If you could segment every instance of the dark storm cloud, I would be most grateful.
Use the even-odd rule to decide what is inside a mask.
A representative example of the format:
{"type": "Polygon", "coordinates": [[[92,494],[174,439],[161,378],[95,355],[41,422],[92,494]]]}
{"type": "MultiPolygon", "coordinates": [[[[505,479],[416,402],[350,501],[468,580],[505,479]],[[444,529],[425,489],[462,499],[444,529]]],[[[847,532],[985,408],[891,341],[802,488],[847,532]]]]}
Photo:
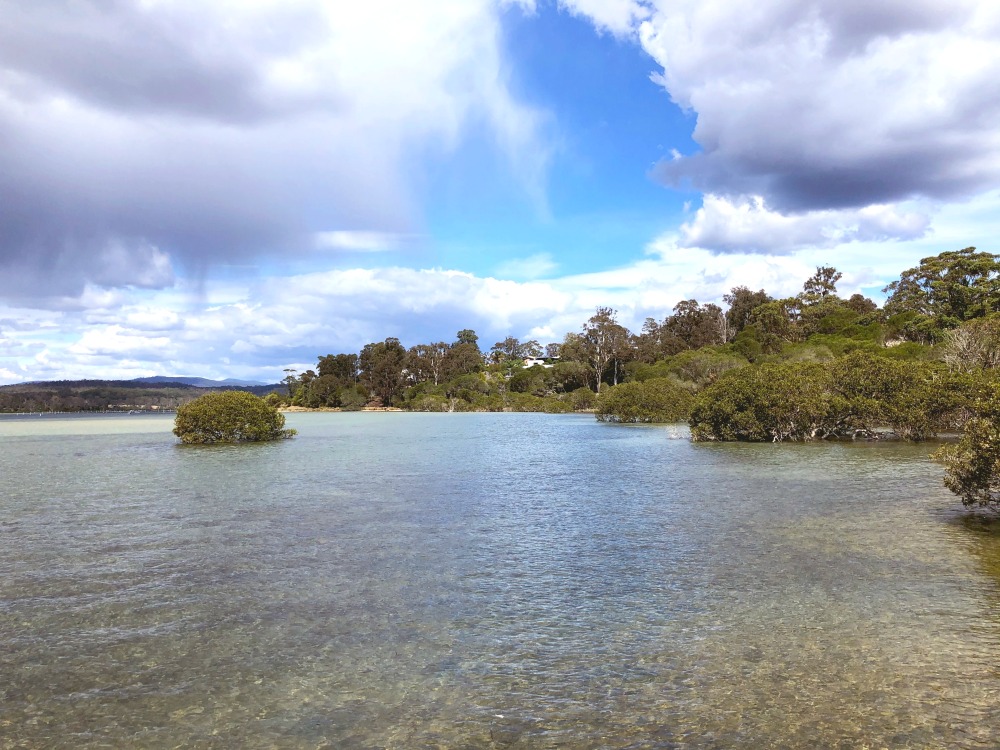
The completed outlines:
{"type": "Polygon", "coordinates": [[[671,186],[686,186],[722,196],[761,195],[776,209],[787,211],[857,207],[923,197],[942,200],[965,198],[1000,185],[1000,23],[992,3],[969,0],[945,4],[933,0],[866,2],[859,0],[748,2],[741,8],[720,0],[665,3],[642,33],[644,46],[665,69],[659,79],[676,101],[698,115],[694,136],[703,151],[662,161],[654,168],[654,176],[671,186]]]}
{"type": "Polygon", "coordinates": [[[487,122],[508,150],[530,164],[543,163],[535,143],[537,114],[513,100],[502,81],[494,0],[408,5],[331,4],[321,0],[242,2],[235,0],[152,2],[144,0],[0,3],[0,298],[19,304],[49,306],[81,292],[86,286],[160,288],[221,265],[240,266],[317,250],[317,237],[410,234],[418,231],[411,174],[427,154],[454,147],[467,121],[487,122]]]}

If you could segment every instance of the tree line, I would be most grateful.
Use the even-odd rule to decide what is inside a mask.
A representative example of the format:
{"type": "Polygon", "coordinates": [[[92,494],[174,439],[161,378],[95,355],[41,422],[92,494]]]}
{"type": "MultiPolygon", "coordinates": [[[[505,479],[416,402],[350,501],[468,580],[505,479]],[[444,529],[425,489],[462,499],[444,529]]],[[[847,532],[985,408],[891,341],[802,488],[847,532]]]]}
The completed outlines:
{"type": "MultiPolygon", "coordinates": [[[[845,299],[836,294],[841,272],[830,266],[818,267],[796,296],[781,298],[740,285],[723,296],[724,307],[691,299],[680,301],[663,319],[647,318],[637,334],[618,323],[616,310],[600,306],[578,331],[567,333],[560,342],[545,343],[508,336],[484,351],[474,330],[459,330],[454,340],[418,344],[407,349],[396,337],[368,344],[360,352],[320,356],[315,369],[286,372],[284,393],[273,395],[272,401],[304,406],[350,409],[377,406],[429,411],[496,410],[597,411],[599,418],[615,421],[648,421],[687,418],[693,409],[721,391],[710,390],[728,371],[784,363],[784,369],[766,371],[782,382],[812,378],[808,393],[818,387],[817,377],[840,377],[831,363],[853,353],[867,353],[877,365],[888,359],[916,380],[942,383],[945,372],[994,371],[1000,358],[1000,262],[995,255],[967,248],[926,258],[886,287],[887,300],[882,307],[859,293],[845,299]]],[[[853,409],[850,419],[840,414],[814,427],[772,430],[768,435],[785,439],[868,431],[887,411],[853,409]]],[[[697,433],[707,439],[723,438],[707,416],[697,433]]],[[[901,427],[906,435],[923,435],[929,430],[901,427]]],[[[743,374],[727,380],[735,390],[743,374]]],[[[765,434],[749,430],[735,432],[739,436],[765,434]]]]}

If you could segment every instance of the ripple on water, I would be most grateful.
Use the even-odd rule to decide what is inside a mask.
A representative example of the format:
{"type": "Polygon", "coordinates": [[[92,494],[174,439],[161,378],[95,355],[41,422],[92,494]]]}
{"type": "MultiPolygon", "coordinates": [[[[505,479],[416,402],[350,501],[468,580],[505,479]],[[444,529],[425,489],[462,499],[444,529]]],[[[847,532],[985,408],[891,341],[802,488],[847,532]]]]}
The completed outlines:
{"type": "Polygon", "coordinates": [[[997,747],[999,734],[1000,538],[995,528],[957,514],[925,446],[865,445],[752,446],[689,444],[682,427],[638,428],[596,424],[591,418],[518,415],[307,414],[289,417],[300,437],[274,445],[194,450],[175,447],[167,421],[51,421],[22,430],[4,423],[0,476],[18,478],[0,500],[0,748],[119,746],[405,748],[997,747]]]}

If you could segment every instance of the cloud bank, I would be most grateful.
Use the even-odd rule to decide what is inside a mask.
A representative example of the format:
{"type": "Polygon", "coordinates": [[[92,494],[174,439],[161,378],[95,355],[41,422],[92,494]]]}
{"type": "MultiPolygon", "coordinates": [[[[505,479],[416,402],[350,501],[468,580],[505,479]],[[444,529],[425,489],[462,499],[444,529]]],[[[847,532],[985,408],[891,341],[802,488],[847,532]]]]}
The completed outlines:
{"type": "Polygon", "coordinates": [[[506,86],[499,39],[499,6],[491,0],[439,0],[427,3],[370,2],[329,4],[320,0],[268,0],[249,4],[235,0],[154,2],[112,0],[101,2],[12,4],[0,11],[0,226],[0,297],[25,303],[80,293],[87,285],[165,288],[180,274],[198,274],[215,265],[248,263],[265,256],[311,251],[318,245],[370,250],[377,238],[420,231],[421,216],[414,194],[423,154],[453,150],[471,129],[487,131],[527,188],[540,194],[548,157],[539,135],[545,115],[517,101],[506,86]]]}
{"type": "Polygon", "coordinates": [[[1000,6],[986,0],[959,0],[947,3],[930,0],[666,0],[646,4],[651,16],[635,28],[643,47],[663,69],[656,77],[679,105],[697,115],[694,137],[702,152],[659,163],[655,175],[672,187],[687,184],[708,193],[726,196],[761,195],[777,210],[790,211],[859,207],[903,201],[919,197],[946,200],[968,197],[996,185],[1000,175],[1000,6]]]}

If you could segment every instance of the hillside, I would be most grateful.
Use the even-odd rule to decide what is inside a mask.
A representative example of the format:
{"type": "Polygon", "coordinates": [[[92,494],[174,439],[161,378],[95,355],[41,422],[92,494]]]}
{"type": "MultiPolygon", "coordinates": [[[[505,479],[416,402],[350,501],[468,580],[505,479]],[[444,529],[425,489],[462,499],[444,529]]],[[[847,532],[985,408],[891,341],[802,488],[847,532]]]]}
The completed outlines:
{"type": "Polygon", "coordinates": [[[103,411],[169,411],[211,390],[245,390],[260,396],[282,387],[278,384],[245,386],[221,385],[216,381],[183,377],[180,381],[166,378],[162,380],[76,380],[37,382],[0,386],[0,413],[103,411]],[[191,384],[182,380],[198,380],[217,384],[213,387],[191,384]]]}

